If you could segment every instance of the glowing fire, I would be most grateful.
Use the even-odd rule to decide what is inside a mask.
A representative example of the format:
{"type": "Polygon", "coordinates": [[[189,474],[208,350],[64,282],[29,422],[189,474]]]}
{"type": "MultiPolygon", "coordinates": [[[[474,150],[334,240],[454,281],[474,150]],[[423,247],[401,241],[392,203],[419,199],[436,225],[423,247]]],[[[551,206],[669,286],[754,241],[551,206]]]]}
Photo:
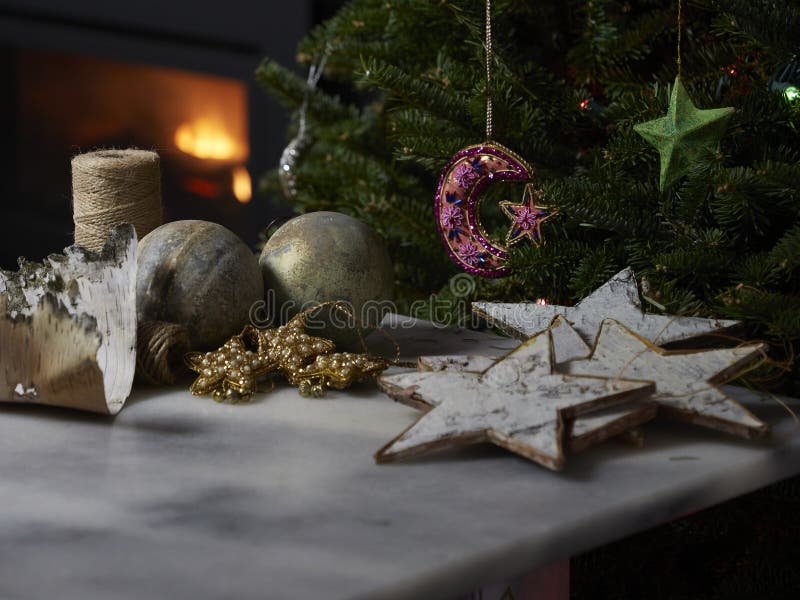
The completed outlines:
{"type": "Polygon", "coordinates": [[[197,158],[204,159],[226,160],[241,159],[246,157],[248,150],[219,123],[211,120],[201,118],[194,121],[181,124],[175,132],[174,140],[177,147],[182,151],[197,158]]]}
{"type": "Polygon", "coordinates": [[[541,305],[547,305],[548,303],[545,298],[540,298],[536,300],[536,304],[541,305]]]}
{"type": "Polygon", "coordinates": [[[233,194],[240,203],[246,203],[250,201],[252,197],[252,187],[250,175],[246,168],[242,166],[236,166],[232,172],[232,184],[233,194]]]}

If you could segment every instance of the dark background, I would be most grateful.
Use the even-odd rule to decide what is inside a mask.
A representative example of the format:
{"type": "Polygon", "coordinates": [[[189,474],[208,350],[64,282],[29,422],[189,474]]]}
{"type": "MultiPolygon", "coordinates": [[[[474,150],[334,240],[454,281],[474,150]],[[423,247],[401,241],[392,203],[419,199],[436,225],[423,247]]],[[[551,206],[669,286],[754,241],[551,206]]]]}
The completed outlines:
{"type": "MultiPolygon", "coordinates": [[[[288,210],[275,208],[256,191],[259,176],[275,166],[286,142],[287,112],[255,85],[254,70],[265,56],[294,69],[296,45],[312,25],[333,13],[342,2],[326,0],[295,0],[291,2],[231,0],[222,3],[203,0],[140,1],[131,3],[97,0],[0,0],[0,131],[4,139],[0,147],[0,221],[4,229],[0,241],[0,268],[15,269],[18,255],[38,260],[72,243],[72,221],[70,160],[73,155],[103,147],[140,147],[156,149],[162,157],[162,188],[166,219],[195,218],[216,221],[232,229],[252,245],[275,216],[288,210]],[[249,112],[249,168],[256,194],[251,202],[241,205],[234,200],[216,201],[186,193],[177,183],[190,173],[178,172],[186,166],[175,161],[175,149],[153,147],[133,130],[86,145],[52,134],[44,124],[57,119],[92,119],[93,106],[66,107],[63,100],[68,95],[59,79],[68,81],[70,65],[82,57],[119,64],[146,65],[238,80],[245,85],[249,112]],[[23,81],[29,87],[32,80],[40,92],[34,102],[22,96],[23,81]],[[35,110],[49,110],[48,119],[38,119],[35,110]]],[[[137,90],[137,80],[127,82],[133,92],[137,90]]]]}

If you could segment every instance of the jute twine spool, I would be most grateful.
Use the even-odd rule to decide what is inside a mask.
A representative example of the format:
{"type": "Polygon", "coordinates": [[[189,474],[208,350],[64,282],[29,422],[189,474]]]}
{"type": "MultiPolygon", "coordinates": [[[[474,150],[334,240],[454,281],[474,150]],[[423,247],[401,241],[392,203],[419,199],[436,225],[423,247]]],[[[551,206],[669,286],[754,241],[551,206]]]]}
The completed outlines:
{"type": "Polygon", "coordinates": [[[78,155],[72,159],[73,215],[75,227],[75,243],[91,250],[98,251],[102,249],[111,229],[121,223],[133,223],[139,240],[161,224],[162,216],[159,156],[156,152],[134,149],[119,150],[103,150],[78,155]]]}
{"type": "Polygon", "coordinates": [[[188,333],[185,327],[177,324],[158,321],[143,321],[138,324],[137,333],[136,373],[138,380],[155,385],[168,385],[176,383],[179,375],[185,371],[183,357],[191,349],[188,333]]]}

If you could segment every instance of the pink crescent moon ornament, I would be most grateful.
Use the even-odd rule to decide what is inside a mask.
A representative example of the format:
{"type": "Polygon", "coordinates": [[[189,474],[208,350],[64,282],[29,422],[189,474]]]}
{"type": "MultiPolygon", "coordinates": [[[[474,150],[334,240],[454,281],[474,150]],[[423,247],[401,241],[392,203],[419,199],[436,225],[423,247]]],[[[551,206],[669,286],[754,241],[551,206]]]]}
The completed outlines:
{"type": "Polygon", "coordinates": [[[490,240],[481,223],[480,208],[484,191],[492,182],[506,180],[529,181],[533,176],[533,170],[523,159],[507,148],[492,142],[467,147],[458,152],[445,167],[440,178],[435,199],[435,214],[441,238],[451,257],[461,268],[470,273],[485,277],[500,277],[509,274],[507,247],[490,240]]]}

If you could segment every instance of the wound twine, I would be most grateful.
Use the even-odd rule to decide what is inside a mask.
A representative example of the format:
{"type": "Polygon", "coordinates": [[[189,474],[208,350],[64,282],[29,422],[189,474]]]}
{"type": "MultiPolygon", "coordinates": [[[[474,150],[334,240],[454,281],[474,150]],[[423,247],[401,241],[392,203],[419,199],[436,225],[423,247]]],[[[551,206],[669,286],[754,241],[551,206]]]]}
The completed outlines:
{"type": "Polygon", "coordinates": [[[159,156],[156,152],[134,149],[119,150],[103,150],[82,154],[72,158],[72,168],[74,236],[76,244],[94,251],[101,251],[111,229],[121,223],[130,223],[134,225],[139,240],[160,225],[162,216],[159,156]]]}
{"type": "Polygon", "coordinates": [[[138,324],[137,333],[136,375],[139,380],[155,385],[170,385],[176,383],[179,375],[185,371],[183,357],[191,348],[188,332],[184,326],[172,323],[157,321],[143,321],[138,324]]]}

